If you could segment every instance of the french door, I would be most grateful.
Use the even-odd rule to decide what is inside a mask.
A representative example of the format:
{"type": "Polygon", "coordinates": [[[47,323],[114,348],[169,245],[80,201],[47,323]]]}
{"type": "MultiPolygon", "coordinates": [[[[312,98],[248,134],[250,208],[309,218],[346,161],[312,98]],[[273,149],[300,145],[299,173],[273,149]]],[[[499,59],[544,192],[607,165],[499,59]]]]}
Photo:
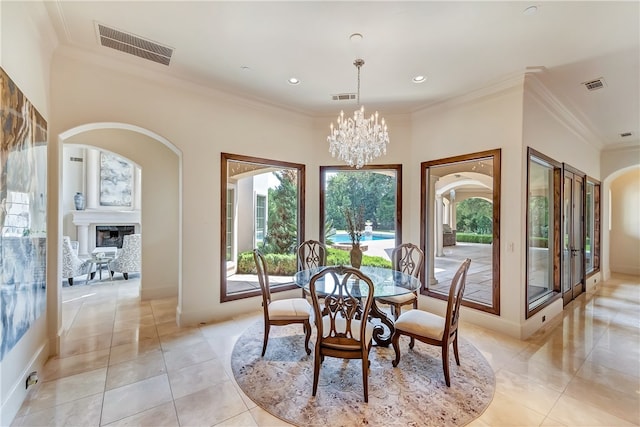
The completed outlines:
{"type": "Polygon", "coordinates": [[[585,235],[584,209],[585,176],[586,175],[564,164],[563,173],[563,211],[562,268],[562,287],[563,301],[565,305],[575,298],[584,291],[585,265],[584,251],[585,235]]]}

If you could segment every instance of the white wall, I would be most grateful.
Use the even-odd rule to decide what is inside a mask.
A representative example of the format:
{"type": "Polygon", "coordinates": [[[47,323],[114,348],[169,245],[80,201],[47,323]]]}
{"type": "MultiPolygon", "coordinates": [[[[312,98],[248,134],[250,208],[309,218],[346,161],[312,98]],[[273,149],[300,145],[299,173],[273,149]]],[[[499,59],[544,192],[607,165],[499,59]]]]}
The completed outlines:
{"type": "MultiPolygon", "coordinates": [[[[227,318],[246,311],[259,309],[260,304],[257,298],[220,304],[220,165],[220,153],[224,152],[296,162],[303,162],[309,158],[307,147],[314,145],[311,138],[312,120],[304,115],[253,103],[222,93],[211,91],[147,73],[139,77],[133,69],[115,69],[113,64],[73,50],[56,51],[53,64],[52,75],[54,124],[50,132],[55,135],[84,124],[103,122],[126,123],[150,130],[170,141],[182,154],[182,266],[182,285],[177,318],[182,325],[227,318]]],[[[57,186],[50,197],[57,197],[60,190],[57,186]]],[[[317,197],[317,188],[307,197],[317,197]]],[[[56,140],[54,149],[60,150],[56,140]]],[[[146,220],[142,220],[146,231],[146,220]]]]}
{"type": "MultiPolygon", "coordinates": [[[[420,185],[420,162],[501,148],[502,179],[501,184],[501,200],[500,249],[500,317],[469,309],[463,309],[462,319],[516,336],[520,335],[520,323],[524,320],[523,309],[524,288],[523,283],[523,257],[521,249],[523,245],[523,190],[522,167],[523,163],[522,134],[522,112],[523,84],[521,79],[493,89],[493,93],[480,92],[456,99],[413,114],[412,121],[412,136],[411,163],[403,181],[410,205],[404,217],[408,217],[409,227],[419,239],[420,185]],[[513,244],[515,251],[508,251],[509,244],[513,244]]],[[[421,297],[421,307],[444,312],[444,301],[421,297]]]]}
{"type": "Polygon", "coordinates": [[[610,258],[610,234],[609,225],[611,218],[609,208],[611,204],[610,194],[611,184],[615,179],[626,172],[640,167],[640,146],[636,145],[626,147],[619,147],[615,149],[603,151],[601,157],[602,180],[601,181],[601,233],[602,238],[601,247],[601,269],[603,273],[603,279],[607,279],[611,277],[610,258]]]}
{"type": "Polygon", "coordinates": [[[62,182],[63,188],[61,194],[61,206],[63,222],[62,226],[64,235],[70,236],[71,240],[78,240],[76,227],[73,223],[72,215],[68,214],[75,208],[74,196],[76,192],[81,192],[86,195],[85,178],[85,170],[87,161],[85,149],[84,147],[70,145],[65,148],[63,153],[62,182]],[[83,159],[83,161],[71,161],[71,157],[83,159]]]}
{"type": "MultiPolygon", "coordinates": [[[[639,217],[640,209],[640,167],[626,172],[613,180],[610,185],[611,193],[611,206],[610,253],[610,271],[615,272],[636,275],[640,275],[640,221],[639,217]]],[[[608,228],[608,223],[602,225],[608,228]]]]}
{"type": "MultiPolygon", "coordinates": [[[[51,55],[57,43],[57,38],[49,21],[48,15],[42,3],[26,2],[4,2],[0,3],[0,65],[50,125],[51,118],[49,100],[50,91],[49,76],[51,55]]],[[[24,386],[26,377],[32,370],[41,370],[49,352],[47,334],[51,335],[48,329],[48,319],[58,315],[51,312],[51,307],[48,303],[46,314],[41,315],[12,350],[6,354],[0,365],[0,425],[8,425],[14,417],[23,401],[26,391],[24,386]]],[[[48,267],[57,262],[57,251],[52,251],[51,247],[57,243],[48,239],[48,267]]],[[[48,229],[49,237],[52,230],[48,229]]]]}
{"type": "MultiPolygon", "coordinates": [[[[525,94],[523,106],[524,119],[523,124],[523,159],[522,178],[526,181],[526,147],[531,147],[556,161],[566,163],[593,178],[600,179],[599,147],[596,138],[585,129],[554,95],[549,92],[540,82],[537,75],[528,75],[525,81],[525,94]]],[[[543,317],[549,320],[560,314],[563,308],[562,301],[559,300],[524,321],[522,327],[522,336],[526,337],[542,326],[543,317]]],[[[600,276],[599,272],[585,281],[586,290],[591,291],[600,276]]],[[[523,200],[526,193],[526,182],[523,187],[523,200]]],[[[525,270],[523,267],[522,276],[523,283],[525,279],[525,270]]],[[[523,222],[526,214],[523,208],[522,214],[523,222]]]]}

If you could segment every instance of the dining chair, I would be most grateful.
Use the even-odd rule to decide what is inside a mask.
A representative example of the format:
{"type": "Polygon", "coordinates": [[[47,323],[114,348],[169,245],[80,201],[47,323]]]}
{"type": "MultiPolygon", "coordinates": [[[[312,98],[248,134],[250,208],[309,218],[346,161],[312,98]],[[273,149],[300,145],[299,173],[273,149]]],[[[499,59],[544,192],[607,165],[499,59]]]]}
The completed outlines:
{"type": "Polygon", "coordinates": [[[467,274],[471,261],[468,257],[462,263],[453,277],[450,287],[445,317],[421,310],[414,309],[401,314],[395,322],[395,331],[392,339],[392,343],[395,353],[395,358],[392,364],[395,368],[400,360],[399,336],[405,335],[412,338],[408,348],[413,349],[415,339],[430,345],[440,346],[442,350],[442,361],[446,385],[450,387],[449,362],[448,358],[450,345],[453,343],[454,354],[457,365],[460,365],[458,349],[458,325],[461,301],[463,296],[467,274]]]}
{"type": "MultiPolygon", "coordinates": [[[[424,253],[419,247],[411,243],[405,243],[393,249],[391,258],[393,269],[415,277],[419,276],[423,268],[424,262],[424,253]]],[[[413,309],[417,309],[418,293],[419,289],[413,292],[390,297],[381,297],[376,300],[376,304],[386,304],[390,305],[393,316],[397,320],[401,313],[401,306],[411,304],[413,309]]]]}
{"type": "MultiPolygon", "coordinates": [[[[310,239],[303,242],[297,249],[297,267],[298,271],[307,270],[327,265],[326,264],[326,252],[327,254],[326,246],[320,241],[310,239]]],[[[302,297],[305,298],[308,296],[308,291],[303,286],[302,291],[302,297]]]]}
{"type": "Polygon", "coordinates": [[[317,273],[311,278],[309,286],[314,312],[317,335],[314,358],[314,375],[312,396],[316,396],[319,376],[320,366],[326,356],[347,359],[362,359],[364,401],[368,402],[369,353],[372,343],[373,325],[366,319],[373,302],[374,285],[371,279],[359,270],[354,268],[341,266],[330,266],[317,273]],[[320,296],[317,290],[317,284],[324,279],[324,288],[320,296]],[[324,300],[322,305],[320,299],[324,300]]]}
{"type": "Polygon", "coordinates": [[[305,349],[308,355],[312,353],[309,344],[311,333],[310,315],[311,311],[311,306],[305,298],[293,298],[277,300],[272,300],[270,290],[269,278],[266,261],[264,256],[258,249],[254,249],[253,254],[260,286],[262,294],[264,319],[264,341],[261,355],[264,356],[266,351],[270,329],[271,326],[281,326],[298,323],[302,323],[305,334],[305,349]]]}

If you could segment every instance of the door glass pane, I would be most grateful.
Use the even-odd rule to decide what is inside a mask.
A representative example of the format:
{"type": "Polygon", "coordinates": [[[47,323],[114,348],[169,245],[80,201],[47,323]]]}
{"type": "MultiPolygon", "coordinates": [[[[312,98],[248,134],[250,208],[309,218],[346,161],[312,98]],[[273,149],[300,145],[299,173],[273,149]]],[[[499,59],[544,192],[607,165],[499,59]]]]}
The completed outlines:
{"type": "Polygon", "coordinates": [[[554,279],[553,275],[554,259],[553,249],[554,235],[554,167],[540,159],[530,156],[529,160],[528,189],[527,241],[528,246],[527,259],[527,294],[529,310],[539,306],[551,296],[554,289],[554,279]]]}
{"type": "Polygon", "coordinates": [[[586,233],[585,240],[585,254],[586,272],[589,273],[594,270],[594,266],[592,252],[592,244],[594,232],[594,183],[588,181],[586,189],[585,218],[586,223],[585,226],[586,233]]]}
{"type": "Polygon", "coordinates": [[[563,275],[562,286],[563,292],[569,291],[572,285],[571,280],[571,228],[572,220],[572,189],[573,187],[572,174],[564,178],[563,199],[563,252],[563,258],[562,267],[563,275]]]}
{"type": "Polygon", "coordinates": [[[574,285],[582,282],[583,276],[583,225],[582,221],[583,191],[583,178],[576,176],[574,178],[573,198],[572,209],[572,224],[573,230],[572,247],[572,285],[574,285]]]}

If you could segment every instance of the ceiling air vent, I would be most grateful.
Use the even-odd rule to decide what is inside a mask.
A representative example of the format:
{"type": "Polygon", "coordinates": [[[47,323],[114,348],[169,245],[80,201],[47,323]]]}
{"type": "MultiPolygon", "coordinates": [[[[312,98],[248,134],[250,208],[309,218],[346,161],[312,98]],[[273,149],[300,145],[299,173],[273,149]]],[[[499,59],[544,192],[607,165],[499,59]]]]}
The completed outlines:
{"type": "Polygon", "coordinates": [[[354,93],[343,93],[345,94],[340,94],[332,95],[332,100],[337,101],[353,100],[356,99],[356,94],[354,93]]]}
{"type": "Polygon", "coordinates": [[[100,24],[96,24],[101,45],[107,47],[126,53],[161,64],[168,66],[174,49],[152,41],[112,28],[100,24]]]}
{"type": "Polygon", "coordinates": [[[632,132],[625,132],[623,133],[619,133],[620,137],[624,138],[627,137],[632,136],[632,132]]]}
{"type": "Polygon", "coordinates": [[[588,89],[586,90],[592,91],[600,89],[604,87],[605,86],[605,82],[603,78],[599,78],[594,80],[581,83],[588,89]]]}

